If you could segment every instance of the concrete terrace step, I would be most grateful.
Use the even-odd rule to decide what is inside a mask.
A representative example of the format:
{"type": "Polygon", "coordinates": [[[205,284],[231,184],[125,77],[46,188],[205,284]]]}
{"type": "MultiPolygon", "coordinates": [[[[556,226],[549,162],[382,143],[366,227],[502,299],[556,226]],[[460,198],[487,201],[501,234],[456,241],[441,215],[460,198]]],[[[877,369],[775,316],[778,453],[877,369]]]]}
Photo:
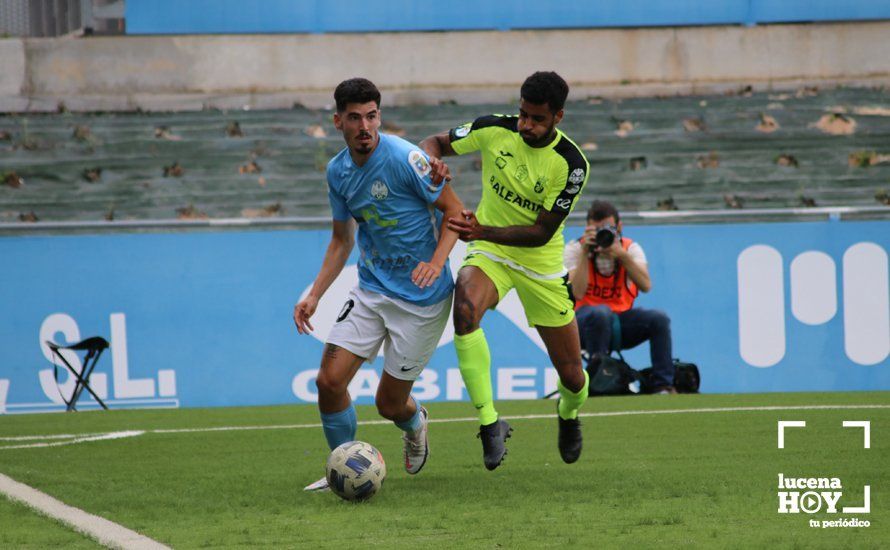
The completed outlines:
{"type": "MultiPolygon", "coordinates": [[[[40,221],[177,219],[185,211],[214,218],[270,216],[316,216],[329,214],[323,166],[344,144],[331,124],[331,111],[297,108],[277,111],[209,111],[169,113],[10,115],[0,117],[0,176],[10,180],[0,184],[0,223],[15,222],[32,211],[40,221]],[[244,137],[228,137],[226,126],[237,121],[244,137]],[[306,131],[315,124],[323,127],[328,137],[311,137],[306,131]],[[164,167],[180,164],[182,176],[164,176],[164,167]],[[89,127],[89,134],[73,137],[76,127],[89,127]],[[90,182],[84,171],[102,169],[90,182]],[[253,173],[246,168],[252,160],[262,169],[253,173]],[[25,181],[18,188],[11,172],[25,181]]],[[[883,89],[837,89],[812,92],[739,94],[711,96],[576,101],[567,105],[562,129],[580,145],[586,144],[592,171],[581,209],[594,198],[611,199],[622,211],[651,210],[670,198],[682,210],[721,209],[734,200],[745,208],[799,207],[804,204],[876,206],[876,194],[890,191],[890,162],[866,167],[849,166],[849,155],[863,150],[890,156],[890,91],[883,89]],[[852,135],[829,135],[812,126],[824,115],[842,109],[857,123],[852,135]],[[769,134],[755,129],[764,114],[775,118],[780,128],[769,134]],[[704,122],[704,131],[684,131],[683,120],[696,117],[704,122]],[[794,156],[799,166],[779,166],[775,160],[782,154],[794,156]],[[622,120],[633,122],[633,129],[623,137],[615,134],[622,120]]],[[[384,96],[383,118],[405,132],[405,138],[415,142],[430,134],[493,112],[515,113],[515,105],[387,107],[384,96]]],[[[451,159],[455,188],[469,206],[475,205],[481,193],[481,176],[476,155],[451,159]]]]}

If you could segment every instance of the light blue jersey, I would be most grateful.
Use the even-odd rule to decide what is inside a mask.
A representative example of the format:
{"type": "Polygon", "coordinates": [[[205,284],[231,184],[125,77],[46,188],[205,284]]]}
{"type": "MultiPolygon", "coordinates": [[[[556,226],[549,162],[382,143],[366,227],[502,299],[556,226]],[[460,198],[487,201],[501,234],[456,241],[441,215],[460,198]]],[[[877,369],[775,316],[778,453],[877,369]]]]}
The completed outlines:
{"type": "Polygon", "coordinates": [[[360,257],[358,265],[360,288],[423,306],[438,303],[450,294],[454,286],[448,262],[433,286],[421,289],[411,281],[411,273],[420,261],[431,261],[437,244],[442,215],[433,205],[445,184],[434,185],[430,179],[431,168],[426,155],[416,146],[398,137],[380,133],[377,147],[362,168],[355,165],[346,147],[330,161],[327,168],[328,193],[334,220],[343,221],[353,218],[359,223],[358,238],[360,257]]]}

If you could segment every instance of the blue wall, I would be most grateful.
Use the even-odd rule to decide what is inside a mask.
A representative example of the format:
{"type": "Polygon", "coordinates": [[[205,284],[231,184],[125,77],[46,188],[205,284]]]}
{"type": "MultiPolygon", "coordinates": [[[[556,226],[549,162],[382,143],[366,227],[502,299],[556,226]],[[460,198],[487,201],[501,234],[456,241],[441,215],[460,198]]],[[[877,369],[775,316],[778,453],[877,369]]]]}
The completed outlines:
{"type": "Polygon", "coordinates": [[[709,2],[693,0],[597,0],[534,1],[454,0],[446,3],[432,0],[391,0],[379,3],[353,0],[202,0],[126,0],[126,24],[128,34],[316,33],[337,32],[415,31],[510,29],[671,26],[883,19],[890,19],[890,0],[724,0],[709,2]]]}
{"type": "MultiPolygon", "coordinates": [[[[0,278],[0,408],[3,413],[61,410],[51,364],[41,342],[49,338],[63,344],[98,334],[111,341],[112,347],[101,359],[92,381],[113,406],[221,406],[311,402],[323,339],[355,279],[354,257],[324,299],[315,318],[317,337],[298,335],[291,320],[293,305],[314,279],[329,238],[328,231],[246,232],[0,237],[0,257],[5,259],[0,278]]],[[[638,305],[665,309],[673,318],[674,354],[701,365],[704,392],[890,390],[890,329],[875,335],[878,356],[864,364],[855,361],[844,334],[848,314],[845,281],[870,286],[870,302],[884,303],[875,319],[890,318],[886,267],[890,238],[890,222],[824,222],[814,223],[627,227],[626,234],[642,243],[649,258],[655,290],[639,300],[638,305]],[[785,291],[780,304],[760,303],[755,295],[753,306],[778,312],[783,352],[771,366],[751,366],[743,357],[740,340],[738,271],[740,254],[754,244],[772,247],[783,271],[773,283],[785,291]],[[819,251],[829,287],[792,280],[793,261],[807,251],[819,251]],[[812,304],[837,303],[827,318],[807,325],[790,304],[795,293],[812,304]],[[845,262],[860,243],[869,243],[874,269],[854,273],[845,262]]],[[[526,326],[514,294],[483,321],[490,341],[499,398],[534,398],[555,388],[554,371],[535,336],[526,326]]],[[[422,400],[464,399],[449,327],[418,388],[422,400]]],[[[362,369],[352,388],[361,403],[369,403],[383,362],[362,369]]],[[[647,344],[625,356],[639,369],[649,364],[647,344]]],[[[569,228],[567,235],[578,236],[581,228],[569,228]]]]}

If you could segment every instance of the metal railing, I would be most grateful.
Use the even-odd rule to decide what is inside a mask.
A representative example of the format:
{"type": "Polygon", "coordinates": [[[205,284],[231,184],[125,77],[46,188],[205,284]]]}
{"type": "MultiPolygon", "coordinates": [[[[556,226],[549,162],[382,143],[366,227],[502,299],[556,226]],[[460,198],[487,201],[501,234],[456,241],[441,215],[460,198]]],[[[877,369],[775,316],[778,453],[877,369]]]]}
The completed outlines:
{"type": "MultiPolygon", "coordinates": [[[[0,233],[9,234],[55,231],[105,230],[109,231],[151,229],[170,230],[212,228],[300,228],[326,226],[331,222],[330,216],[296,216],[271,218],[225,218],[190,220],[150,220],[29,222],[16,222],[0,223],[0,233]]],[[[890,219],[890,206],[836,206],[830,207],[729,210],[651,211],[621,212],[622,220],[640,223],[698,223],[713,222],[717,223],[771,221],[794,221],[818,219],[840,220],[869,218],[890,219]]],[[[587,213],[576,211],[569,216],[570,221],[583,223],[587,213]]]]}
{"type": "MultiPolygon", "coordinates": [[[[833,220],[839,220],[845,218],[873,215],[890,217],[890,206],[827,206],[829,207],[774,208],[718,210],[686,210],[664,211],[645,211],[622,213],[620,217],[624,220],[630,219],[654,222],[658,221],[675,222],[691,220],[715,219],[725,221],[753,221],[766,218],[772,219],[781,218],[787,219],[792,221],[796,218],[825,218],[833,220]]],[[[584,219],[586,214],[575,212],[570,215],[570,219],[584,219]]]]}

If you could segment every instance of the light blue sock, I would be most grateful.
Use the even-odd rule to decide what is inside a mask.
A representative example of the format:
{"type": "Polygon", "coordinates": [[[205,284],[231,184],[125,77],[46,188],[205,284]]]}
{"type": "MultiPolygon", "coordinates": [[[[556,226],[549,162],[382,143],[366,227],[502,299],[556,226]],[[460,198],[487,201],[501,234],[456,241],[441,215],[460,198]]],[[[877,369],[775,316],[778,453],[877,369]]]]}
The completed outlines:
{"type": "Polygon", "coordinates": [[[420,404],[413,398],[416,408],[416,412],[410,419],[399,422],[394,422],[396,426],[406,433],[413,433],[420,429],[422,425],[421,410],[420,404]]]}
{"type": "Polygon", "coordinates": [[[357,418],[355,408],[351,402],[349,407],[342,411],[334,413],[320,413],[323,430],[329,446],[331,450],[346,442],[354,441],[357,427],[357,418]]]}

